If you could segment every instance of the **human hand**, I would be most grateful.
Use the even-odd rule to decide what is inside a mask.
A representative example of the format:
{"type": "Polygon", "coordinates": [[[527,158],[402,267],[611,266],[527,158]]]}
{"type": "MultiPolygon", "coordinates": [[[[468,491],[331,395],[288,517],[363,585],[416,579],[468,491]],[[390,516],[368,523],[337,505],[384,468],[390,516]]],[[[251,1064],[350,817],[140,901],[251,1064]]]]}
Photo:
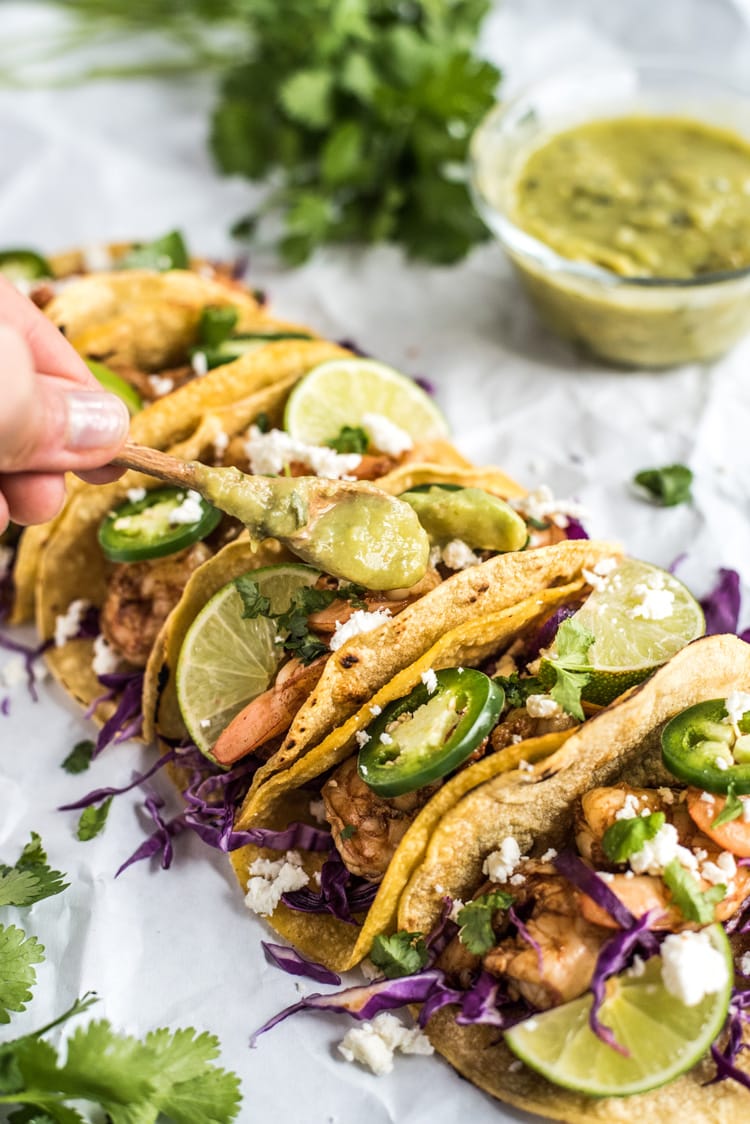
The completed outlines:
{"type": "Polygon", "coordinates": [[[103,467],[114,457],[127,436],[129,421],[127,408],[118,397],[102,389],[82,359],[53,324],[6,280],[0,277],[0,534],[11,520],[23,525],[51,520],[63,506],[65,496],[64,473],[72,470],[91,482],[101,483],[117,478],[121,470],[103,467]]]}

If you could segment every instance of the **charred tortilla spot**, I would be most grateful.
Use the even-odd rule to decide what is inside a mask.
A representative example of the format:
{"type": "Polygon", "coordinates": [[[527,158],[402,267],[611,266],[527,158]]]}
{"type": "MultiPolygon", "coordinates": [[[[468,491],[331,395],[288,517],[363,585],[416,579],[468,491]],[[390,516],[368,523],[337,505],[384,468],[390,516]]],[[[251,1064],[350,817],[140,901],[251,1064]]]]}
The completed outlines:
{"type": "Polygon", "coordinates": [[[340,665],[345,668],[351,668],[359,662],[359,657],[353,654],[346,654],[340,661],[340,665]]]}

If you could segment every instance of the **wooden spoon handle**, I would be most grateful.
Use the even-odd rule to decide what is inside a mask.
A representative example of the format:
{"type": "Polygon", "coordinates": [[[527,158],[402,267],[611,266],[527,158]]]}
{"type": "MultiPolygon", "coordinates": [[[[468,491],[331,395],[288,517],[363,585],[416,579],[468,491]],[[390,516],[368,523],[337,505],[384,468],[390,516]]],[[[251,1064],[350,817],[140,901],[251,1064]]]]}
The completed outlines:
{"type": "Polygon", "coordinates": [[[183,461],[156,450],[133,444],[126,444],[122,451],[111,463],[117,466],[136,470],[178,486],[196,489],[195,470],[192,463],[183,461]]]}

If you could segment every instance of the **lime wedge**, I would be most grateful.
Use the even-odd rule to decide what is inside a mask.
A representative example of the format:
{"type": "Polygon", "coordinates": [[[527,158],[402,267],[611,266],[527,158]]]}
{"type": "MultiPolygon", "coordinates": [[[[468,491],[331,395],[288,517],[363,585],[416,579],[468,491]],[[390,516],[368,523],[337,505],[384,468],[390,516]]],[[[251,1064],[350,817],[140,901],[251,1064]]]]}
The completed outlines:
{"type": "MultiPolygon", "coordinates": [[[[197,747],[208,756],[220,733],[242,708],[270,686],[284,654],[281,646],[275,642],[278,630],[275,622],[267,617],[243,618],[243,602],[234,582],[229,582],[214,595],[192,622],[181,648],[176,670],[176,691],[183,719],[197,747]]],[[[245,576],[257,584],[260,595],[269,598],[271,611],[276,614],[286,611],[296,590],[300,587],[314,585],[320,572],[301,564],[282,564],[251,571],[245,576]]]]}
{"type": "Polygon", "coordinates": [[[316,367],[298,383],[288,399],[284,416],[284,427],[294,438],[310,444],[322,444],[338,435],[343,426],[358,426],[367,412],[383,416],[418,440],[448,436],[449,430],[445,417],[426,393],[411,379],[378,362],[356,358],[343,358],[329,361],[316,367]]]}
{"type": "Polygon", "coordinates": [[[594,1034],[587,1023],[592,1000],[590,994],[535,1016],[504,1033],[507,1045],[525,1064],[557,1085],[593,1096],[625,1096],[653,1089],[669,1082],[699,1062],[719,1033],[726,1017],[734,974],[731,950],[722,928],[718,924],[706,931],[715,947],[727,959],[727,985],[719,991],[705,996],[698,1004],[689,1007],[667,990],[663,982],[661,957],[650,958],[640,976],[625,972],[607,982],[607,995],[598,1013],[602,1023],[613,1030],[616,1042],[630,1051],[627,1058],[594,1034]]]}
{"type": "MultiPolygon", "coordinates": [[[[640,682],[689,643],[705,633],[705,620],[701,607],[686,587],[671,574],[650,564],[627,558],[604,578],[600,588],[595,589],[573,619],[592,633],[595,639],[588,652],[588,663],[579,669],[589,673],[591,678],[581,694],[585,700],[606,706],[627,688],[640,682]]],[[[554,681],[550,660],[543,659],[539,672],[546,687],[554,681]]]]}

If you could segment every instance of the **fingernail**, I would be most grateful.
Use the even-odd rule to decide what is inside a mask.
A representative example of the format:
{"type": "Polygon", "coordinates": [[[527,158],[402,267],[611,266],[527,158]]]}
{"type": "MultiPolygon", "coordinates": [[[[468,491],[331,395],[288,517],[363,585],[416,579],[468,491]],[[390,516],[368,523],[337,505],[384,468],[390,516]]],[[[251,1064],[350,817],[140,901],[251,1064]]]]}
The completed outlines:
{"type": "Polygon", "coordinates": [[[69,450],[87,450],[115,446],[126,437],[129,426],[129,415],[124,402],[113,394],[92,392],[71,392],[66,395],[68,420],[66,445],[69,450]]]}

